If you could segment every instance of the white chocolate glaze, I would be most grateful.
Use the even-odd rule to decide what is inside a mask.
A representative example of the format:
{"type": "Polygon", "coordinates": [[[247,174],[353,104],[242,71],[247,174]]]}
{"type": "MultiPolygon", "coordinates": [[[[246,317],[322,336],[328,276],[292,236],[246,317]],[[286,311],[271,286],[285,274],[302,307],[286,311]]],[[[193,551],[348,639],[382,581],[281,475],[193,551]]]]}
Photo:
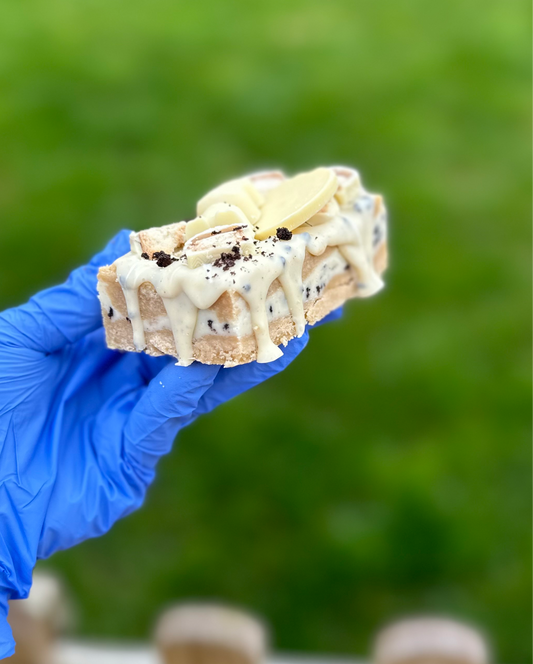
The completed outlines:
{"type": "MultiPolygon", "coordinates": [[[[272,283],[278,278],[283,290],[284,309],[287,305],[296,327],[297,336],[301,336],[305,329],[304,303],[309,279],[302,283],[302,269],[306,251],[315,256],[321,256],[328,247],[338,247],[335,270],[343,270],[348,263],[358,274],[358,295],[364,298],[382,289],[383,283],[374,266],[373,257],[386,238],[386,213],[379,197],[368,194],[362,188],[355,201],[343,205],[331,220],[316,226],[301,225],[293,234],[290,240],[284,241],[271,237],[261,241],[254,240],[255,253],[251,256],[239,257],[231,267],[221,264],[204,264],[192,269],[188,267],[185,254],[174,254],[174,261],[166,267],[159,267],[156,262],[142,258],[136,236],[132,234],[131,251],[116,261],[117,279],[123,290],[132,327],[134,344],[137,351],[141,351],[146,347],[145,324],[140,315],[138,290],[141,283],[150,282],[162,299],[168,316],[160,317],[160,324],[172,330],[180,366],[187,366],[193,362],[193,338],[212,332],[212,325],[218,323],[210,311],[207,319],[204,311],[211,308],[224,292],[233,291],[239,294],[248,306],[248,316],[244,314],[242,334],[251,327],[257,342],[257,361],[261,363],[273,361],[282,355],[282,351],[271,341],[268,322],[272,319],[273,304],[269,302],[267,310],[267,295],[272,283]]],[[[333,274],[321,278],[328,281],[333,274]]],[[[146,330],[154,330],[153,323],[146,330]]]]}
{"type": "MultiPolygon", "coordinates": [[[[222,336],[244,337],[253,334],[250,311],[246,303],[241,300],[237,300],[231,318],[228,322],[220,320],[215,309],[198,310],[196,325],[194,332],[194,339],[198,339],[206,335],[214,334],[222,336]]],[[[343,273],[349,266],[338,250],[333,250],[324,261],[314,268],[303,282],[303,297],[304,301],[315,299],[333,277],[343,273]]],[[[273,293],[267,296],[266,303],[267,318],[269,323],[281,318],[292,315],[283,289],[278,289],[273,293]]],[[[155,332],[163,330],[171,330],[171,324],[168,316],[164,314],[143,321],[144,332],[155,332]]],[[[104,289],[100,287],[101,302],[103,307],[108,303],[107,312],[112,305],[104,289]]],[[[113,320],[125,319],[116,308],[113,315],[113,320]]]]}

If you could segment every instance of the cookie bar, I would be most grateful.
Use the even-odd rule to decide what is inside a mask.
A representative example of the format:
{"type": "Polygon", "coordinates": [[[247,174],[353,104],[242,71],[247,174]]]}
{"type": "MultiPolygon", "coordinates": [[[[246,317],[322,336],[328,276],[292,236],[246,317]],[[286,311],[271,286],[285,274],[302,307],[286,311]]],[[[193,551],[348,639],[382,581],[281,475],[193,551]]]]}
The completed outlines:
{"type": "Polygon", "coordinates": [[[195,361],[233,366],[253,361],[270,362],[283,355],[280,347],[304,332],[306,324],[314,324],[351,297],[369,297],[383,287],[382,274],[387,264],[387,235],[386,212],[381,196],[366,193],[355,170],[343,167],[321,168],[288,179],[279,171],[259,173],[223,184],[199,200],[196,219],[130,234],[130,252],[98,272],[98,289],[109,348],[174,356],[183,367],[195,361]]]}

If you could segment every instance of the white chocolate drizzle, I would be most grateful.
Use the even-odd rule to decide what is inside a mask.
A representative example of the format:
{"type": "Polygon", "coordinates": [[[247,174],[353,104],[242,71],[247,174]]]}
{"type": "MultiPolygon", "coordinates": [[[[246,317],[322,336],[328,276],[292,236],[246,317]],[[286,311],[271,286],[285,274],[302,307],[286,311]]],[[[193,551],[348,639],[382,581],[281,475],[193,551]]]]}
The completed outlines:
{"type": "Polygon", "coordinates": [[[336,247],[358,276],[358,297],[368,297],[382,288],[383,282],[374,268],[373,257],[386,238],[386,211],[380,205],[378,215],[373,214],[375,197],[362,190],[355,202],[342,207],[331,220],[317,226],[300,226],[289,241],[282,241],[271,237],[254,243],[256,253],[245,261],[242,257],[235,262],[235,267],[211,264],[204,264],[193,269],[189,268],[183,255],[166,267],[159,267],[156,262],[141,258],[139,245],[132,237],[132,251],[116,261],[117,279],[123,290],[129,318],[131,322],[135,349],[140,352],[146,348],[145,329],[139,306],[138,288],[145,282],[150,282],[164,303],[174,340],[179,364],[185,367],[193,362],[193,339],[199,311],[211,308],[225,291],[235,291],[246,301],[257,346],[257,361],[261,363],[273,361],[282,355],[282,351],[271,341],[266,304],[268,291],[274,280],[279,280],[299,337],[305,332],[305,320],[302,272],[306,251],[315,256],[321,256],[328,247],[336,247]]]}

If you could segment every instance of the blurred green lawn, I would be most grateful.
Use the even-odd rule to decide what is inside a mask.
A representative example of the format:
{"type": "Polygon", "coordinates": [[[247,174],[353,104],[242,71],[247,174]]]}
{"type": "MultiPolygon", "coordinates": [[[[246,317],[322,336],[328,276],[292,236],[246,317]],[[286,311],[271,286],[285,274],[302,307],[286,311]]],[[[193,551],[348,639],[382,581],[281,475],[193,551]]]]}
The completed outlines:
{"type": "Polygon", "coordinates": [[[307,352],[283,375],[198,422],[181,436],[178,449],[162,462],[144,509],[118,524],[109,535],[60,554],[44,565],[62,571],[80,604],[80,633],[97,636],[145,637],[159,608],[171,599],[209,596],[254,608],[272,624],[279,649],[364,654],[374,631],[386,620],[405,613],[435,611],[474,621],[491,634],[499,662],[530,661],[530,188],[530,5],[524,0],[451,0],[445,4],[414,0],[224,2],[160,0],[29,0],[4,2],[0,27],[0,176],[1,306],[15,305],[88,259],[121,227],[137,229],[191,216],[197,197],[222,180],[260,167],[279,166],[291,172],[321,164],[356,164],[369,190],[384,192],[390,212],[392,262],[386,291],[374,299],[351,303],[342,322],[314,331],[307,352]]]}

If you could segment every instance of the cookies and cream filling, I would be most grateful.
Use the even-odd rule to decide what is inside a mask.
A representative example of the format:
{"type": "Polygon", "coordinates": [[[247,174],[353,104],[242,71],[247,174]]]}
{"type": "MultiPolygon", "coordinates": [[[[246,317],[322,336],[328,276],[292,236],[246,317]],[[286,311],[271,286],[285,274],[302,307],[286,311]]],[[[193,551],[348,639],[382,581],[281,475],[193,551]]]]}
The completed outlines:
{"type": "MultiPolygon", "coordinates": [[[[161,329],[171,329],[180,365],[186,366],[193,361],[193,340],[211,334],[255,335],[258,362],[269,362],[281,356],[283,352],[270,339],[269,323],[277,318],[291,315],[298,337],[304,333],[306,321],[304,303],[321,295],[321,291],[334,276],[351,267],[357,275],[358,296],[367,297],[378,291],[383,284],[374,263],[376,254],[386,241],[386,212],[380,196],[369,195],[362,187],[356,170],[341,168],[318,169],[287,180],[280,172],[258,174],[222,185],[202,198],[198,207],[198,217],[183,227],[183,243],[176,247],[167,241],[166,250],[144,252],[140,234],[132,234],[130,252],[116,261],[117,279],[124,293],[136,350],[141,351],[146,347],[145,332],[161,329]],[[138,290],[145,281],[151,283],[163,302],[167,314],[146,322],[140,316],[138,290]],[[225,291],[235,291],[244,302],[232,323],[218,321],[212,307],[225,291]],[[336,248],[303,279],[302,270],[306,254],[321,256],[329,246],[336,248]],[[277,279],[281,287],[269,293],[271,286],[277,279]]],[[[106,309],[106,294],[101,291],[102,307],[106,309]]]]}
{"type": "MultiPolygon", "coordinates": [[[[198,339],[205,335],[213,334],[231,337],[243,337],[253,334],[253,330],[249,308],[242,300],[237,300],[236,310],[230,320],[219,318],[216,309],[199,310],[194,333],[193,340],[198,339]]],[[[336,248],[324,261],[315,267],[303,281],[303,297],[304,303],[316,299],[324,290],[333,277],[343,274],[350,266],[336,248]]],[[[266,311],[269,324],[274,320],[292,315],[283,290],[280,287],[266,297],[266,311]]],[[[170,318],[166,315],[160,315],[142,321],[145,333],[171,329],[170,318]]],[[[105,290],[101,287],[100,296],[102,306],[106,312],[112,311],[112,321],[118,321],[126,318],[118,309],[114,308],[105,290]]]]}

